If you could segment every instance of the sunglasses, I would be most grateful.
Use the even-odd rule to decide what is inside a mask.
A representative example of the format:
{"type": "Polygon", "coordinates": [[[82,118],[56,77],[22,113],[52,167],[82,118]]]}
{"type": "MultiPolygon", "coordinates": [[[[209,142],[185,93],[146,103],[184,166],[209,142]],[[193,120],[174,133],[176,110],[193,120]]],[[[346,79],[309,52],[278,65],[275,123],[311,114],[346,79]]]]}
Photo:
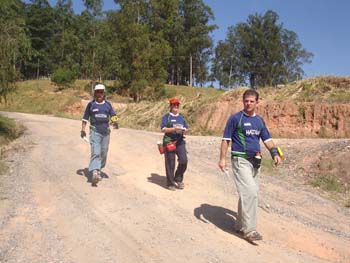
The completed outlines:
{"type": "Polygon", "coordinates": [[[171,106],[175,107],[179,107],[179,104],[177,103],[175,104],[171,104],[171,106]]]}

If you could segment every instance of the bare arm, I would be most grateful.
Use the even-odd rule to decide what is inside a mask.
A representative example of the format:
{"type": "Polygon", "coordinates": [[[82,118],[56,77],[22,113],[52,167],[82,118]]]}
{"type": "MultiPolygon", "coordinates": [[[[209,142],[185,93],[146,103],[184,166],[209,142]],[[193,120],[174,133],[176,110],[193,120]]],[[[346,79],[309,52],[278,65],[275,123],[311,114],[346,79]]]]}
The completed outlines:
{"type": "Polygon", "coordinates": [[[225,171],[226,163],[226,158],[227,150],[229,146],[230,141],[228,140],[222,140],[221,144],[220,153],[220,159],[218,164],[220,169],[223,171],[225,171]]]}

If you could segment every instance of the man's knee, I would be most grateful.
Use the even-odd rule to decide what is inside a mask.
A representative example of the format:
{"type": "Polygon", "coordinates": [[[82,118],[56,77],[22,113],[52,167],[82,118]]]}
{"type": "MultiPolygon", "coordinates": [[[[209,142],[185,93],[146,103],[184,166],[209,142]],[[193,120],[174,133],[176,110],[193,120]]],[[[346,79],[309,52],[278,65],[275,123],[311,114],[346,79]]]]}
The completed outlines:
{"type": "Polygon", "coordinates": [[[249,188],[248,188],[245,190],[245,194],[246,198],[252,199],[253,200],[258,198],[258,192],[256,187],[251,187],[249,188]]]}

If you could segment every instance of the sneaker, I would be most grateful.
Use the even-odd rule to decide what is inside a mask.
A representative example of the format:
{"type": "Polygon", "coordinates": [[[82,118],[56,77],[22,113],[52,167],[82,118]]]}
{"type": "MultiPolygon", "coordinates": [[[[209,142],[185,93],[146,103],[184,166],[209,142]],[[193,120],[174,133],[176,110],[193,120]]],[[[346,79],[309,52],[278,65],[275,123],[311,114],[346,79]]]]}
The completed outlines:
{"type": "Polygon", "coordinates": [[[171,185],[167,187],[169,191],[170,190],[171,191],[175,191],[176,189],[174,185],[171,185]]]}
{"type": "Polygon", "coordinates": [[[92,174],[92,186],[97,186],[98,180],[99,182],[98,170],[94,170],[92,174]]]}
{"type": "Polygon", "coordinates": [[[244,236],[245,239],[249,242],[259,241],[263,239],[263,238],[257,231],[253,231],[244,236]]]}
{"type": "Polygon", "coordinates": [[[98,181],[101,181],[102,180],[101,171],[99,170],[97,170],[97,175],[98,181]]]}
{"type": "Polygon", "coordinates": [[[184,183],[182,182],[177,182],[177,188],[182,190],[183,188],[184,190],[184,183]]]}

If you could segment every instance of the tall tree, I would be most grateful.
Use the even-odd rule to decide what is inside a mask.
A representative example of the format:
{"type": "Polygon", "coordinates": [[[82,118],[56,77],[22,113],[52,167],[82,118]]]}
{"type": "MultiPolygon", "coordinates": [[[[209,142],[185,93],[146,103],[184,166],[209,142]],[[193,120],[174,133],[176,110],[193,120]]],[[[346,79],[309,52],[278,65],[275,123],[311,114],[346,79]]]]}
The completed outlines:
{"type": "Polygon", "coordinates": [[[37,78],[43,76],[47,77],[52,71],[53,65],[53,61],[50,60],[51,49],[51,42],[54,30],[54,20],[52,7],[50,5],[47,0],[31,0],[31,3],[27,5],[26,10],[26,23],[30,38],[33,51],[33,55],[31,59],[26,63],[25,68],[25,76],[28,78],[37,78]]]}
{"type": "MultiPolygon", "coordinates": [[[[185,36],[184,46],[185,56],[192,57],[192,63],[193,69],[192,71],[196,81],[201,85],[209,79],[207,74],[208,70],[207,67],[209,60],[209,56],[212,52],[212,48],[213,44],[212,39],[209,34],[218,26],[214,25],[209,25],[209,22],[215,18],[210,7],[204,4],[203,0],[180,0],[180,12],[184,19],[184,28],[185,36]]],[[[187,59],[182,67],[184,68],[182,78],[189,82],[189,64],[187,59]]]]}
{"type": "Polygon", "coordinates": [[[98,39],[97,54],[97,64],[99,65],[98,70],[98,75],[100,79],[105,79],[118,80],[121,68],[120,60],[121,54],[119,40],[119,33],[116,27],[117,22],[118,24],[117,11],[107,11],[106,14],[106,19],[100,20],[98,39]]]}
{"type": "Polygon", "coordinates": [[[165,77],[168,83],[176,83],[175,70],[176,66],[178,63],[178,58],[176,55],[177,47],[181,41],[177,41],[179,40],[183,34],[183,19],[178,15],[179,7],[179,0],[170,0],[166,1],[158,0],[149,0],[149,26],[153,36],[153,42],[158,42],[159,48],[163,51],[162,53],[158,52],[157,61],[162,60],[162,74],[167,74],[165,77]],[[163,72],[165,70],[169,73],[163,72]]]}
{"type": "Polygon", "coordinates": [[[301,66],[305,63],[311,63],[312,58],[313,54],[309,52],[304,48],[303,48],[301,43],[299,42],[297,34],[294,32],[283,28],[282,35],[283,57],[282,59],[283,63],[283,73],[281,77],[280,82],[285,83],[303,78],[304,72],[301,66]]]}
{"type": "Polygon", "coordinates": [[[53,35],[51,43],[51,59],[56,62],[53,67],[54,69],[61,68],[65,68],[70,69],[76,72],[79,70],[77,48],[79,45],[79,40],[77,32],[76,23],[76,17],[73,10],[72,4],[72,0],[57,0],[56,4],[53,11],[54,15],[55,26],[53,35]]]}
{"type": "Polygon", "coordinates": [[[165,72],[163,65],[164,56],[167,54],[167,45],[157,32],[151,32],[149,20],[150,8],[148,1],[142,0],[135,0],[131,1],[121,0],[115,1],[120,7],[120,11],[118,15],[118,24],[119,40],[121,51],[121,65],[120,78],[122,85],[130,91],[133,98],[136,102],[142,97],[144,92],[147,87],[155,83],[164,82],[165,72]]]}
{"type": "Polygon", "coordinates": [[[15,89],[15,82],[19,79],[20,75],[19,70],[25,59],[30,56],[30,42],[25,31],[25,21],[23,13],[24,7],[22,3],[18,0],[3,0],[0,6],[0,25],[1,23],[0,32],[0,100],[4,99],[6,103],[8,95],[15,89]]]}
{"type": "MultiPolygon", "coordinates": [[[[229,57],[234,59],[231,62],[230,71],[236,73],[236,81],[241,82],[245,80],[249,81],[251,87],[264,86],[271,86],[282,82],[291,81],[302,76],[303,72],[301,67],[303,63],[311,62],[312,54],[303,49],[294,32],[283,28],[283,25],[278,23],[278,14],[270,10],[263,15],[256,14],[249,16],[246,23],[241,23],[233,27],[229,27],[226,40],[219,45],[228,45],[231,53],[229,57]]],[[[231,75],[227,66],[228,63],[223,56],[214,58],[215,64],[221,64],[226,65],[223,69],[225,73],[231,75]]],[[[221,75],[216,72],[216,79],[222,78],[222,73],[221,75]]]]}
{"type": "Polygon", "coordinates": [[[96,64],[96,53],[98,42],[97,43],[98,36],[97,38],[98,28],[98,22],[95,20],[102,15],[102,12],[103,0],[83,0],[84,4],[86,8],[86,12],[92,17],[91,30],[91,34],[87,44],[89,47],[91,51],[91,60],[92,82],[92,87],[96,83],[98,67],[96,64]]]}

